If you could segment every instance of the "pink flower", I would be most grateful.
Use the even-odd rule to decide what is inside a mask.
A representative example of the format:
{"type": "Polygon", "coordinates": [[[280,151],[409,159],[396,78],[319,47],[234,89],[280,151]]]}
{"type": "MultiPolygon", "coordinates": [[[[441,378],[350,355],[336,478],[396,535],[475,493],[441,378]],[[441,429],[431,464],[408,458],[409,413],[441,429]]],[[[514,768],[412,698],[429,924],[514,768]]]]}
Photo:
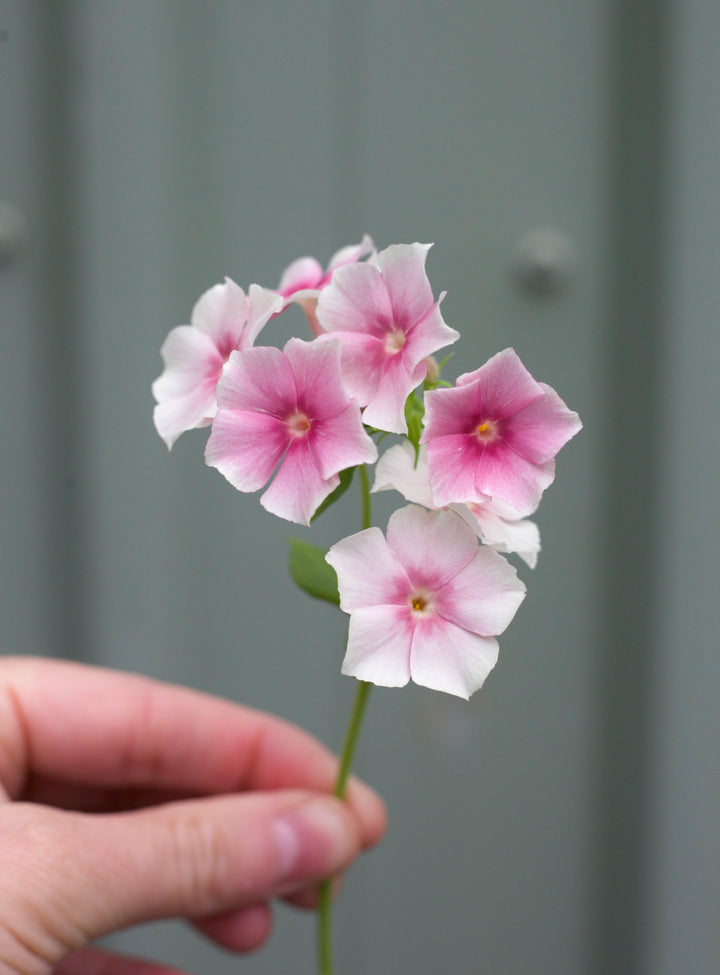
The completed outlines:
{"type": "Polygon", "coordinates": [[[410,505],[395,512],[389,520],[386,539],[378,528],[371,528],[337,542],[325,557],[337,574],[342,609],[350,615],[348,646],[341,672],[383,686],[404,686],[410,678],[418,684],[467,698],[480,687],[497,660],[498,646],[494,637],[506,628],[524,597],[525,588],[508,562],[494,550],[479,545],[473,531],[451,511],[429,511],[410,505]]]}
{"type": "Polygon", "coordinates": [[[306,256],[293,261],[283,272],[277,291],[289,302],[295,302],[301,305],[309,321],[314,335],[318,335],[323,331],[316,317],[317,298],[320,291],[329,284],[335,270],[344,265],[356,262],[370,254],[374,246],[371,238],[366,233],[359,244],[346,246],[337,251],[331,258],[325,271],[315,258],[306,256]]]}
{"type": "Polygon", "coordinates": [[[349,265],[339,268],[318,299],[317,316],[321,327],[341,341],[343,377],[349,393],[364,407],[364,422],[381,430],[400,433],[408,432],[403,409],[407,396],[425,377],[427,371],[426,356],[458,339],[459,333],[447,326],[443,320],[425,271],[426,256],[431,244],[415,244],[388,247],[366,263],[349,265]]]}
{"type": "Polygon", "coordinates": [[[232,279],[226,278],[225,283],[216,285],[203,294],[194,307],[190,324],[171,329],[160,351],[165,364],[164,372],[153,384],[152,389],[157,402],[154,412],[154,422],[157,430],[170,449],[181,432],[208,425],[217,411],[215,392],[224,364],[232,350],[250,347],[268,320],[283,307],[283,299],[275,293],[252,284],[247,295],[232,279]]]}
{"type": "Polygon", "coordinates": [[[345,246],[336,252],[331,258],[325,271],[315,258],[307,256],[293,261],[283,272],[277,290],[285,299],[294,299],[318,296],[317,292],[329,284],[335,270],[344,265],[356,262],[370,254],[373,248],[373,240],[366,234],[359,244],[345,246]]]}
{"type": "MultiPolygon", "coordinates": [[[[458,514],[484,543],[500,552],[517,553],[531,569],[535,567],[540,549],[540,537],[537,525],[528,519],[521,519],[513,508],[493,499],[481,503],[453,504],[448,507],[458,514]]],[[[433,509],[437,507],[433,501],[430,485],[426,445],[422,445],[416,458],[414,446],[406,440],[386,450],[377,464],[373,492],[393,489],[401,493],[406,500],[433,509]]]]}
{"type": "Polygon", "coordinates": [[[307,343],[293,337],[282,351],[271,347],[256,347],[232,353],[217,388],[218,409],[206,448],[206,462],[220,471],[239,491],[252,492],[264,486],[277,468],[277,474],[260,501],[269,512],[299,524],[308,524],[315,510],[339,483],[338,471],[377,459],[377,448],[363,428],[359,407],[348,396],[342,385],[338,343],[307,343]]]}
{"type": "Polygon", "coordinates": [[[521,516],[532,512],[555,475],[554,456],[581,428],[579,417],[570,410],[551,387],[535,381],[512,349],[505,349],[477,370],[459,377],[455,388],[431,390],[426,393],[425,429],[420,442],[427,443],[430,484],[434,503],[439,507],[454,503],[482,503],[492,498],[510,505],[521,516]]]}

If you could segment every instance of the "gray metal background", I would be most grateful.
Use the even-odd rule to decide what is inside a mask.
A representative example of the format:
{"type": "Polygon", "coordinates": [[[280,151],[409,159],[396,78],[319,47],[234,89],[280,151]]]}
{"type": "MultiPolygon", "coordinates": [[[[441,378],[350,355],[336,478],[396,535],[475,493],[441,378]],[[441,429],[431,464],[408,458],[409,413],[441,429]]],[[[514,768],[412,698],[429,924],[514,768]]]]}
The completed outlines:
{"type": "MultiPolygon", "coordinates": [[[[285,570],[285,527],[202,464],[203,433],[185,435],[169,455],[152,427],[150,383],[161,369],[158,349],[169,327],[186,321],[197,295],[224,276],[273,285],[290,259],[308,252],[322,259],[368,230],[379,244],[434,240],[428,268],[448,322],[461,331],[452,374],[474,368],[508,344],[581,415],[586,429],[560,456],[557,480],[539,511],[544,548],[519,616],[501,643],[500,663],[470,705],[416,688],[375,692],[357,765],[388,799],[392,825],[384,845],[351,872],[337,912],[342,975],[456,972],[490,975],[708,975],[720,966],[718,550],[718,377],[720,366],[719,6],[711,0],[390,0],[38,2],[0,0],[0,197],[24,215],[22,244],[0,241],[0,600],[4,651],[67,656],[180,681],[284,714],[337,747],[353,688],[339,673],[345,623],[294,590],[285,570]],[[574,253],[553,294],[529,290],[518,281],[516,247],[528,230],[556,227],[571,239],[574,253]]],[[[272,945],[252,959],[231,959],[175,924],[149,926],[116,941],[199,972],[311,973],[313,920],[280,907],[272,945]]],[[[330,543],[346,533],[355,511],[348,502],[318,522],[317,541],[330,543]]]]}

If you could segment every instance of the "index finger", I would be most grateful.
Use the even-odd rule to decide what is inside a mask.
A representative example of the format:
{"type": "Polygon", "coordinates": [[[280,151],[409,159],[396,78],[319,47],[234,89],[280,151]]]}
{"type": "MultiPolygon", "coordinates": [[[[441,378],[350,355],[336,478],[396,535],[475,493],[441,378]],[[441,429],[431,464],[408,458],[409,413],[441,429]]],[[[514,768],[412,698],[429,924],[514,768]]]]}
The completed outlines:
{"type": "Polygon", "coordinates": [[[240,790],[268,790],[291,788],[331,791],[337,764],[331,753],[309,734],[274,716],[181,687],[160,683],[149,678],[71,663],[34,658],[6,658],[0,662],[0,780],[10,797],[20,797],[27,782],[42,777],[75,785],[116,788],[160,789],[197,794],[215,794],[240,790]]]}

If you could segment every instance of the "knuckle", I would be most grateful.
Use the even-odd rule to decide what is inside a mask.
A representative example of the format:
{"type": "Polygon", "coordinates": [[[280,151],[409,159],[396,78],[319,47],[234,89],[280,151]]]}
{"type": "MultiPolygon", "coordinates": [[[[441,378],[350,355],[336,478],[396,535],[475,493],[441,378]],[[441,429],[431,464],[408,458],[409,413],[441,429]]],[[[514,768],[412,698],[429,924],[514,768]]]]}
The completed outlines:
{"type": "Polygon", "coordinates": [[[184,810],[171,818],[169,835],[171,860],[177,879],[179,895],[188,915],[210,913],[232,905],[233,895],[237,899],[237,883],[233,883],[233,857],[232,842],[228,830],[212,818],[197,811],[184,810]]]}
{"type": "Polygon", "coordinates": [[[86,934],[69,914],[62,864],[58,859],[58,850],[62,849],[62,825],[58,820],[62,813],[47,817],[30,805],[18,803],[6,806],[2,814],[2,827],[4,860],[0,888],[0,974],[33,975],[50,972],[54,964],[68,951],[83,944],[87,939],[86,934]]]}

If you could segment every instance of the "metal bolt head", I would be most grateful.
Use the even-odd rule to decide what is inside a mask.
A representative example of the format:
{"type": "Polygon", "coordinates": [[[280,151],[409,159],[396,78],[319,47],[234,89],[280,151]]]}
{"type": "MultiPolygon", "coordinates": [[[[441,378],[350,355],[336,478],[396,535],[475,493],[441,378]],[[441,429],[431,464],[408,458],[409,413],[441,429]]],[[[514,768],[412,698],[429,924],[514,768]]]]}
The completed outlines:
{"type": "Polygon", "coordinates": [[[513,267],[515,278],[520,287],[531,295],[538,296],[556,294],[565,290],[571,279],[575,261],[575,246],[567,233],[553,227],[538,227],[529,230],[520,237],[515,245],[513,267]]]}

